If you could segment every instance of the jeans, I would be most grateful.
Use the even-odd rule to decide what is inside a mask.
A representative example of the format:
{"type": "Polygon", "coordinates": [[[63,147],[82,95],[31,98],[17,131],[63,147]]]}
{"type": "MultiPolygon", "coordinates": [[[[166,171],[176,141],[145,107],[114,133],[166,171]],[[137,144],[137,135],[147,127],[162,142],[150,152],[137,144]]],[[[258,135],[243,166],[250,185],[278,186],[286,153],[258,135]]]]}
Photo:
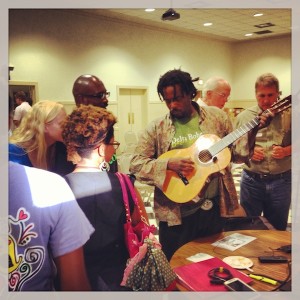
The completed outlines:
{"type": "Polygon", "coordinates": [[[283,178],[270,180],[259,179],[255,179],[243,171],[241,176],[240,191],[240,203],[245,210],[248,216],[260,216],[261,214],[278,230],[286,230],[291,200],[291,176],[283,178]]]}

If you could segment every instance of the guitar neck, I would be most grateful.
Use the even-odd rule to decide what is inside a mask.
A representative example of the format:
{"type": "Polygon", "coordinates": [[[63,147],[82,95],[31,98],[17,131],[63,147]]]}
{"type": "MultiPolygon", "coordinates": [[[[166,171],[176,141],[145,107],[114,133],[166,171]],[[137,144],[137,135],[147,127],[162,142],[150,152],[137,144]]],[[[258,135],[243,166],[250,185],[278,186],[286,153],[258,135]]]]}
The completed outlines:
{"type": "Polygon", "coordinates": [[[208,149],[212,156],[214,156],[230,145],[235,141],[245,134],[247,133],[254,128],[259,125],[260,121],[258,116],[253,119],[239,128],[235,130],[217,142],[208,149]]]}
{"type": "MultiPolygon", "coordinates": [[[[230,145],[236,140],[254,128],[259,125],[260,121],[259,117],[257,115],[255,118],[250,121],[226,136],[217,142],[208,149],[212,157],[213,157],[224,149],[230,145]]],[[[273,103],[269,109],[265,110],[262,114],[268,113],[270,111],[274,113],[274,114],[279,113],[291,107],[291,102],[292,98],[291,94],[283,99],[273,103]]]]}

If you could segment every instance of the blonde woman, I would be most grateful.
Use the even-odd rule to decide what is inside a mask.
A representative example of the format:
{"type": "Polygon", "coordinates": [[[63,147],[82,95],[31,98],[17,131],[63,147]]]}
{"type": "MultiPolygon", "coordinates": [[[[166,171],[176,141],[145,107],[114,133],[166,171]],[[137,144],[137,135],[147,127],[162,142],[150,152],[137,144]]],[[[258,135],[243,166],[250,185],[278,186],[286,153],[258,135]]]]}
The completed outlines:
{"type": "Polygon", "coordinates": [[[23,165],[34,167],[55,172],[56,168],[57,156],[56,150],[57,146],[57,142],[62,142],[62,130],[61,125],[66,117],[66,112],[62,104],[54,101],[45,100],[38,102],[32,106],[32,108],[25,116],[22,120],[20,126],[14,130],[9,140],[9,161],[17,162],[23,165]]]}

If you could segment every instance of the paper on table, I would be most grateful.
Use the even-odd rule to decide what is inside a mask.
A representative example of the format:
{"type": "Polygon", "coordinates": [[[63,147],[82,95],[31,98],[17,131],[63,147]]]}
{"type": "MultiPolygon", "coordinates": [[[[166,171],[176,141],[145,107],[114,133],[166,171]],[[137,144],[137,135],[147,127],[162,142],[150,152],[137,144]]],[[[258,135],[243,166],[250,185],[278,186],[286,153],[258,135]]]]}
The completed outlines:
{"type": "Polygon", "coordinates": [[[233,251],[243,246],[256,239],[256,237],[249,236],[242,234],[238,233],[234,233],[222,239],[217,241],[212,244],[213,246],[222,248],[227,249],[233,251]]]}
{"type": "Polygon", "coordinates": [[[191,256],[186,259],[194,262],[198,262],[211,258],[212,258],[214,257],[206,253],[198,253],[196,254],[191,256]]]}

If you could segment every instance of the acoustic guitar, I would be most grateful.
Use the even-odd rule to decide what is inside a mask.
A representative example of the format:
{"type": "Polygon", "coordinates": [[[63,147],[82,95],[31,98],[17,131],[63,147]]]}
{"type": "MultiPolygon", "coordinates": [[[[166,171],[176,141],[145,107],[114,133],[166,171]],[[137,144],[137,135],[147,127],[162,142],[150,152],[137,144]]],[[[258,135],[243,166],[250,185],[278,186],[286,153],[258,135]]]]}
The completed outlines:
{"type": "MultiPolygon", "coordinates": [[[[259,116],[256,117],[232,132],[221,139],[217,136],[212,134],[205,134],[199,137],[192,146],[184,149],[175,149],[168,151],[157,158],[183,158],[190,157],[194,162],[194,170],[186,177],[179,173],[167,169],[166,177],[164,182],[162,191],[169,199],[177,203],[185,203],[190,201],[198,195],[203,195],[205,188],[213,176],[217,174],[228,166],[231,160],[231,153],[228,146],[245,134],[260,124],[259,116]]],[[[262,113],[264,114],[270,112],[270,111],[276,114],[291,107],[291,94],[283,99],[276,102],[267,110],[262,113]]]]}

